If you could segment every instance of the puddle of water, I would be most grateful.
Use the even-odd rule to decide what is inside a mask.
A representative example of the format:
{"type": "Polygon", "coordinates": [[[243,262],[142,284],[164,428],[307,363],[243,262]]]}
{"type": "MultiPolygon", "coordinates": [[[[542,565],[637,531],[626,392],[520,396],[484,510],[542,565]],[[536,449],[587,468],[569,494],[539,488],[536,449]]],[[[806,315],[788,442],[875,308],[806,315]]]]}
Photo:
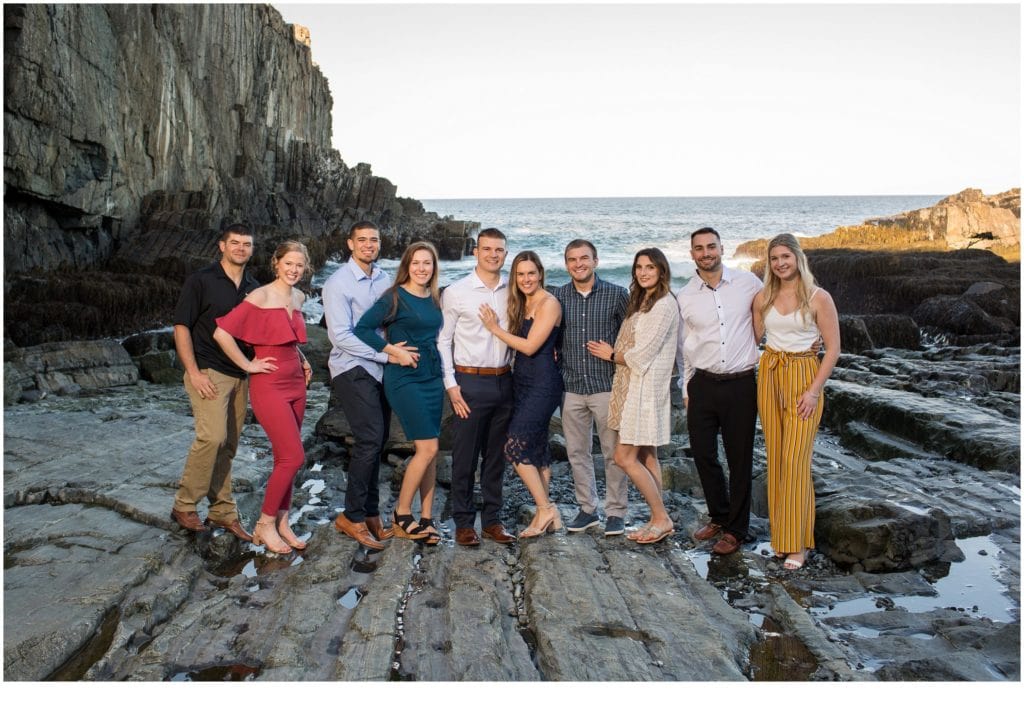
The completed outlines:
{"type": "Polygon", "coordinates": [[[301,489],[309,491],[310,496],[315,496],[323,491],[327,487],[324,479],[308,479],[301,485],[301,489]]]}
{"type": "Polygon", "coordinates": [[[905,502],[895,501],[895,505],[917,515],[926,516],[930,513],[929,509],[905,502]]]}
{"type": "Polygon", "coordinates": [[[113,606],[106,613],[101,621],[96,633],[60,667],[47,677],[45,681],[76,681],[81,680],[91,667],[103,657],[109,649],[114,637],[120,618],[120,612],[118,606],[113,606]]]}
{"type": "Polygon", "coordinates": [[[375,572],[378,566],[378,559],[383,551],[372,551],[360,545],[355,554],[351,563],[351,568],[354,572],[361,573],[370,573],[375,572]]]}
{"type": "Polygon", "coordinates": [[[689,550],[685,552],[687,557],[693,563],[699,575],[703,579],[707,579],[709,568],[709,562],[711,558],[711,553],[706,550],[689,550]]]}
{"type": "Polygon", "coordinates": [[[297,511],[290,513],[289,518],[289,526],[294,526],[304,514],[313,511],[317,511],[318,507],[309,505],[308,503],[304,505],[297,511]]]}
{"type": "Polygon", "coordinates": [[[754,681],[807,681],[818,667],[818,660],[796,636],[783,634],[782,629],[770,618],[764,617],[762,625],[762,637],[751,646],[749,678],[754,681]]]}
{"type": "Polygon", "coordinates": [[[233,665],[215,666],[194,670],[188,670],[180,671],[165,678],[165,681],[252,681],[261,673],[261,668],[238,664],[233,665]]]}
{"type": "Polygon", "coordinates": [[[361,599],[363,595],[358,587],[351,587],[336,602],[347,609],[354,609],[361,599]]]}
{"type": "Polygon", "coordinates": [[[1002,569],[999,559],[1000,549],[989,535],[956,540],[965,557],[964,561],[951,564],[947,575],[932,583],[936,592],[934,596],[916,595],[860,598],[836,603],[829,611],[811,611],[823,618],[847,617],[875,611],[884,608],[875,604],[883,598],[889,599],[897,607],[913,613],[929,612],[935,609],[952,607],[978,617],[986,617],[998,622],[1013,622],[1012,612],[1016,607],[997,578],[1002,569]]]}

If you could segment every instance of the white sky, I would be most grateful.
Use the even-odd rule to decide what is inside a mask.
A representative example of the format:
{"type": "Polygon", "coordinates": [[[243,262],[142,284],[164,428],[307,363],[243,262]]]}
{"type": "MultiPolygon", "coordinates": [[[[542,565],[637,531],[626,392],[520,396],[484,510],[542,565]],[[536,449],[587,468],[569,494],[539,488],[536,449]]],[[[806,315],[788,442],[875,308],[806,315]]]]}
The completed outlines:
{"type": "Polygon", "coordinates": [[[794,4],[527,5],[465,4],[277,4],[286,21],[310,28],[313,58],[327,77],[334,100],[333,143],[350,166],[364,161],[397,185],[400,195],[418,198],[501,197],[917,194],[952,193],[971,186],[992,193],[1020,185],[1021,139],[1021,13],[1017,3],[980,5],[794,4]]]}

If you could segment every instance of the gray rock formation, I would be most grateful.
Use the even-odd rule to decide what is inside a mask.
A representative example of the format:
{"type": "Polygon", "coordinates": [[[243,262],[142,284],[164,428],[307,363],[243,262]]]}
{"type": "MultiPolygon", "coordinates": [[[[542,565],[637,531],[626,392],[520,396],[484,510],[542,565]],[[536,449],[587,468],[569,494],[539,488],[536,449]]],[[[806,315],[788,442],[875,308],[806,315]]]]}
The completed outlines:
{"type": "Polygon", "coordinates": [[[84,389],[96,389],[133,384],[139,380],[139,370],[123,347],[112,339],[44,344],[23,349],[11,348],[5,352],[4,367],[5,376],[10,376],[12,384],[5,383],[5,404],[13,404],[20,400],[23,392],[35,390],[41,393],[74,394],[84,389]]]}
{"type": "Polygon", "coordinates": [[[306,29],[288,25],[270,5],[33,5],[5,4],[4,186],[5,335],[20,345],[121,334],[168,322],[176,289],[185,273],[214,258],[216,233],[230,221],[244,221],[256,227],[258,246],[253,265],[261,271],[274,244],[288,237],[307,241],[316,265],[344,250],[343,233],[356,220],[370,218],[382,226],[386,256],[399,252],[414,238],[432,238],[450,258],[461,256],[479,225],[441,219],[414,200],[396,197],[396,185],[373,174],[368,164],[349,167],[331,146],[332,94],[313,60],[306,29]],[[67,277],[53,272],[74,270],[78,289],[69,295],[67,277]],[[109,282],[118,287],[114,303],[104,291],[109,282]],[[57,321],[35,321],[39,314],[57,321]]]}

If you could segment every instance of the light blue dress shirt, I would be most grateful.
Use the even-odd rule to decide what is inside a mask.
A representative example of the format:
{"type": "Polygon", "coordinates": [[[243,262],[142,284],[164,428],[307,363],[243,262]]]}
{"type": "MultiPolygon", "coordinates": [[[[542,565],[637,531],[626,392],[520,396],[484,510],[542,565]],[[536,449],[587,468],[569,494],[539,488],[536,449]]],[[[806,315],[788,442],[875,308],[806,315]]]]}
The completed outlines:
{"type": "MultiPolygon", "coordinates": [[[[390,276],[374,263],[368,276],[355,261],[351,258],[331,275],[323,286],[323,302],[328,332],[332,345],[328,363],[332,379],[337,376],[357,366],[362,367],[379,382],[383,375],[383,366],[389,361],[386,353],[375,351],[354,335],[354,329],[360,318],[377,300],[391,284],[390,276]]],[[[383,338],[383,332],[378,329],[377,333],[383,338]]]]}

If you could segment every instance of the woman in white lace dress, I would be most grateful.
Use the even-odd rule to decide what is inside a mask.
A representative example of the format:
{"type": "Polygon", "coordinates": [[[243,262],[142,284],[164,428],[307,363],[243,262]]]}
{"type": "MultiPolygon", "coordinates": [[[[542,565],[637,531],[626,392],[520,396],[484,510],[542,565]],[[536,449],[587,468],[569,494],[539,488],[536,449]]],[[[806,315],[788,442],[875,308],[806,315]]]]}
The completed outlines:
{"type": "Polygon", "coordinates": [[[657,247],[638,251],[634,259],[627,312],[614,348],[604,341],[588,342],[588,348],[593,355],[616,363],[607,424],[620,433],[614,456],[615,463],[625,471],[644,497],[651,511],[649,522],[626,537],[643,544],[657,543],[673,533],[674,526],[664,506],[662,495],[661,467],[657,457],[657,446],[669,443],[671,409],[669,393],[679,320],[678,307],[670,291],[671,271],[665,255],[657,247]]]}

